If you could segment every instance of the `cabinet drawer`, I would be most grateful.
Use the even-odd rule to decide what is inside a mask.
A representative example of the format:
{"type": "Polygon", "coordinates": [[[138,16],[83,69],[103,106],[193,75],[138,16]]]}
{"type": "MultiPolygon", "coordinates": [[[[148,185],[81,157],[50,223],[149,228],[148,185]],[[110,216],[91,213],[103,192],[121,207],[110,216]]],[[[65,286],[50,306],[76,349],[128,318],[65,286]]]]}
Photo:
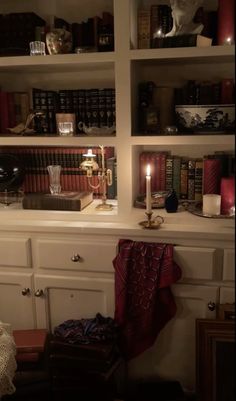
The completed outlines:
{"type": "Polygon", "coordinates": [[[0,266],[5,267],[31,267],[31,259],[30,238],[0,238],[0,266]]]}
{"type": "Polygon", "coordinates": [[[235,281],[235,251],[232,249],[225,249],[224,252],[223,271],[223,280],[226,281],[235,281]]]}
{"type": "Polygon", "coordinates": [[[181,246],[174,246],[174,259],[180,267],[182,271],[182,278],[192,279],[217,280],[221,278],[222,266],[221,259],[216,249],[210,248],[187,247],[181,246]]]}
{"type": "Polygon", "coordinates": [[[113,272],[113,268],[112,261],[116,254],[116,242],[112,241],[108,242],[102,241],[84,241],[82,240],[76,241],[39,239],[36,242],[36,265],[38,268],[49,269],[67,269],[81,271],[88,271],[113,272]]]}

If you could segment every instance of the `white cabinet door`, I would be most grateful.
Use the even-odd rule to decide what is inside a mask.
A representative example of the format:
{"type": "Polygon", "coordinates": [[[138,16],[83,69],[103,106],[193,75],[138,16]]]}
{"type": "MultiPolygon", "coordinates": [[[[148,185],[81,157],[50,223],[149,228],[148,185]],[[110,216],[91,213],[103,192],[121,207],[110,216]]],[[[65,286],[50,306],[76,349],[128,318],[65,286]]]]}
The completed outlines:
{"type": "Polygon", "coordinates": [[[182,284],[175,284],[172,288],[177,306],[177,312],[175,317],[171,320],[168,323],[160,333],[153,347],[148,350],[130,364],[130,372],[133,377],[147,377],[153,375],[165,380],[178,380],[184,388],[190,391],[195,390],[195,322],[196,318],[215,318],[216,314],[215,310],[209,311],[208,302],[217,303],[219,291],[218,287],[182,284]]]}
{"type": "Polygon", "coordinates": [[[0,273],[0,320],[11,324],[13,329],[30,329],[35,327],[35,323],[33,303],[32,292],[32,274],[10,273],[0,273]]]}
{"type": "Polygon", "coordinates": [[[35,275],[35,294],[37,321],[37,327],[40,328],[46,327],[53,331],[54,327],[66,320],[71,319],[91,318],[95,316],[98,312],[105,316],[113,317],[114,313],[114,280],[105,278],[70,277],[46,275],[35,275]]]}

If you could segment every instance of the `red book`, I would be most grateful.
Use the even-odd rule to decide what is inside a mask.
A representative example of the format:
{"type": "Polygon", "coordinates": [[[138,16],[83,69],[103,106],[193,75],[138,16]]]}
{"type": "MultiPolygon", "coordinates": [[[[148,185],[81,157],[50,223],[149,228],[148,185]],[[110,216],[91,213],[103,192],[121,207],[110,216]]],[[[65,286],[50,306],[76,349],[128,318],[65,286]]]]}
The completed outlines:
{"type": "Polygon", "coordinates": [[[233,104],[235,103],[234,96],[234,80],[232,79],[223,79],[221,82],[221,91],[220,96],[221,104],[233,104]]]}
{"type": "Polygon", "coordinates": [[[213,158],[205,158],[203,162],[203,194],[219,194],[220,192],[220,188],[221,168],[221,162],[219,159],[213,158]]]}
{"type": "Polygon", "coordinates": [[[30,329],[28,330],[13,330],[13,334],[14,340],[16,345],[17,353],[30,353],[43,352],[47,336],[47,330],[45,329],[30,329]]]}
{"type": "Polygon", "coordinates": [[[15,127],[16,123],[15,114],[15,110],[14,97],[13,92],[7,92],[7,98],[8,114],[9,128],[11,128],[15,127]]]}
{"type": "Polygon", "coordinates": [[[6,129],[10,127],[9,115],[8,104],[8,93],[4,91],[0,91],[0,132],[2,133],[6,133],[9,131],[6,129]]]}
{"type": "Polygon", "coordinates": [[[233,44],[234,42],[234,26],[235,14],[234,10],[235,6],[235,1],[233,0],[218,0],[218,21],[217,40],[217,44],[220,45],[229,44],[233,44]]]}

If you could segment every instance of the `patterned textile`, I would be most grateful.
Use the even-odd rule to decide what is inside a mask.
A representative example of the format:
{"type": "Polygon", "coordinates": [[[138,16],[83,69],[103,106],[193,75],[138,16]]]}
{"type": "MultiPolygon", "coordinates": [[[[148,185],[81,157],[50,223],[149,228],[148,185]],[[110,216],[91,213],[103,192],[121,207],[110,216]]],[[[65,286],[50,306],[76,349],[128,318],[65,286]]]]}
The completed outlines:
{"type": "Polygon", "coordinates": [[[179,267],[173,260],[173,245],[165,244],[138,242],[123,239],[119,241],[119,251],[113,262],[115,270],[115,318],[120,330],[120,347],[124,357],[128,360],[137,356],[151,346],[154,342],[159,332],[165,325],[176,314],[176,305],[169,285],[171,285],[181,278],[181,271],[179,267]]]}
{"type": "Polygon", "coordinates": [[[11,334],[5,329],[6,326],[7,325],[0,321],[0,398],[5,395],[15,393],[15,387],[13,383],[13,380],[17,366],[15,357],[16,353],[16,348],[14,340],[11,334]]]}
{"type": "Polygon", "coordinates": [[[58,326],[54,330],[54,335],[67,342],[71,344],[85,344],[94,343],[102,341],[113,340],[117,337],[117,326],[114,321],[111,317],[104,317],[99,313],[97,313],[95,318],[87,319],[73,320],[69,320],[65,321],[58,326]]]}

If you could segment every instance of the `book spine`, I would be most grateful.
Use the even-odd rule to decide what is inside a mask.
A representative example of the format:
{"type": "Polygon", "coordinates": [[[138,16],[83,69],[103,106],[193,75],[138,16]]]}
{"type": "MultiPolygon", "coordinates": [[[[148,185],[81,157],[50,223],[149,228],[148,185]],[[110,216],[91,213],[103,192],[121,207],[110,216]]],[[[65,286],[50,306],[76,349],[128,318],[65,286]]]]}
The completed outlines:
{"type": "Polygon", "coordinates": [[[94,89],[96,88],[90,90],[90,98],[91,116],[91,126],[94,127],[99,127],[99,94],[98,89],[94,89]]]}
{"type": "Polygon", "coordinates": [[[47,91],[47,106],[48,132],[52,134],[57,132],[56,124],[56,93],[53,91],[47,91]]]}
{"type": "Polygon", "coordinates": [[[106,125],[107,127],[111,127],[113,124],[113,89],[109,88],[107,88],[105,89],[105,93],[106,111],[106,125]]]}
{"type": "Polygon", "coordinates": [[[170,191],[173,187],[173,157],[169,156],[166,159],[166,191],[170,191]]]}
{"type": "Polygon", "coordinates": [[[146,49],[150,48],[150,10],[148,9],[139,9],[138,12],[138,20],[137,24],[138,30],[138,48],[141,49],[146,49]]]}
{"type": "Polygon", "coordinates": [[[196,160],[195,165],[195,184],[194,182],[195,188],[195,195],[194,197],[195,201],[199,201],[200,202],[202,201],[203,185],[203,160],[196,160]]]}
{"type": "Polygon", "coordinates": [[[160,191],[165,191],[166,189],[166,159],[166,155],[165,153],[161,153],[160,156],[160,191]]]}
{"type": "Polygon", "coordinates": [[[14,96],[12,92],[7,92],[7,103],[8,109],[9,127],[11,128],[15,127],[16,123],[15,116],[14,96]]]}
{"type": "MultiPolygon", "coordinates": [[[[85,104],[85,90],[81,89],[79,89],[77,93],[78,99],[78,123],[80,122],[85,123],[86,119],[85,104]]],[[[80,133],[84,132],[82,131],[84,130],[78,127],[78,132],[80,133]]]]}
{"type": "Polygon", "coordinates": [[[99,117],[99,128],[106,127],[107,122],[106,113],[106,100],[105,89],[99,89],[98,92],[98,99],[99,117]]]}
{"type": "Polygon", "coordinates": [[[180,199],[187,199],[188,197],[188,160],[186,160],[182,158],[181,160],[180,173],[180,199]]]}
{"type": "Polygon", "coordinates": [[[8,96],[7,92],[4,91],[0,91],[0,121],[1,133],[6,133],[9,131],[6,129],[10,127],[9,115],[8,104],[8,96]]]}
{"type": "Polygon", "coordinates": [[[181,158],[177,156],[174,156],[173,159],[173,189],[174,189],[176,193],[178,198],[180,198],[180,174],[181,158]]]}
{"type": "Polygon", "coordinates": [[[221,163],[219,159],[211,158],[205,158],[203,162],[203,193],[206,194],[219,194],[220,192],[220,188],[221,168],[221,163]]]}
{"type": "Polygon", "coordinates": [[[223,104],[234,104],[235,102],[235,87],[234,80],[232,79],[224,79],[221,81],[220,96],[220,103],[223,104]]]}
{"type": "Polygon", "coordinates": [[[188,200],[194,200],[195,198],[195,160],[189,160],[188,163],[188,200]]]}
{"type": "Polygon", "coordinates": [[[92,121],[91,104],[91,94],[90,90],[86,89],[85,92],[85,124],[87,127],[91,127],[92,125],[92,121]]]}

